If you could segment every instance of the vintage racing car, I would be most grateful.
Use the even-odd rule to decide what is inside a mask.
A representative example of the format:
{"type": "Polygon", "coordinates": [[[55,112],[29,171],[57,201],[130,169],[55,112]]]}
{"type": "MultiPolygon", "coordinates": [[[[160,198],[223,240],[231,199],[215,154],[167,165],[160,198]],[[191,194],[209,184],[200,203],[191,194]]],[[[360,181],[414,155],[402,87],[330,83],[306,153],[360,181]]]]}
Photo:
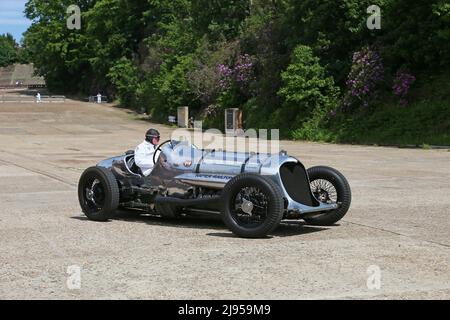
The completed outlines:
{"type": "Polygon", "coordinates": [[[220,214],[224,222],[233,233],[242,237],[254,238],[267,236],[285,219],[302,219],[313,225],[330,226],[342,219],[349,209],[351,201],[351,192],[349,184],[344,176],[334,169],[322,166],[306,169],[300,161],[283,151],[277,154],[244,153],[199,149],[189,142],[169,140],[158,146],[153,158],[155,166],[150,176],[144,177],[134,161],[134,151],[129,151],[120,156],[105,160],[84,171],[79,181],[78,194],[82,210],[90,220],[105,221],[114,217],[114,213],[120,208],[142,210],[146,212],[168,218],[175,218],[198,213],[207,214],[220,214]]]}

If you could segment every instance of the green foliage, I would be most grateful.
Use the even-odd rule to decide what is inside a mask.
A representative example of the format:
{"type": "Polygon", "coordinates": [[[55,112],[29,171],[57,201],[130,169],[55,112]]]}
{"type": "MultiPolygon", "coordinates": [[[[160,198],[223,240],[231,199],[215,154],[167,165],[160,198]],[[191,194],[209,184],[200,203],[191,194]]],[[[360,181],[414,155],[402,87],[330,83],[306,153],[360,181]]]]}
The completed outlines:
{"type": "MultiPolygon", "coordinates": [[[[428,127],[421,129],[427,139],[419,143],[431,143],[433,134],[431,119],[446,115],[435,95],[421,90],[420,84],[450,63],[450,6],[447,0],[323,0],[116,0],[29,0],[26,6],[26,16],[34,22],[25,35],[22,50],[14,53],[7,41],[0,38],[0,65],[18,61],[31,60],[50,88],[57,91],[91,93],[101,92],[118,97],[122,105],[147,112],[156,120],[163,121],[180,106],[189,105],[192,116],[206,121],[206,126],[223,128],[223,109],[236,106],[243,109],[247,128],[280,128],[283,137],[313,140],[338,141],[393,140],[394,134],[415,141],[420,129],[410,134],[406,119],[415,124],[414,115],[428,127]],[[391,84],[397,70],[406,70],[417,77],[417,83],[408,94],[409,106],[402,109],[393,101],[391,84]],[[380,81],[380,86],[371,85],[373,69],[351,60],[355,53],[366,47],[378,48],[384,67],[385,81],[380,81]],[[251,75],[244,85],[231,76],[230,84],[223,86],[223,74],[239,65],[239,58],[248,57],[251,62],[251,75]],[[66,7],[71,4],[79,4],[82,14],[82,30],[68,30],[66,26],[66,7]],[[369,30],[366,25],[369,5],[381,6],[382,30],[369,30]],[[351,103],[343,114],[336,106],[351,103]],[[371,93],[358,94],[367,87],[371,93]],[[345,80],[357,80],[350,86],[345,80]],[[356,108],[361,102],[368,108],[356,108]],[[364,131],[367,126],[371,128],[370,134],[364,131]],[[352,99],[341,99],[353,94],[352,99]]],[[[439,89],[442,83],[431,81],[439,89]]],[[[448,95],[441,101],[450,99],[448,95]]]]}
{"type": "Polygon", "coordinates": [[[124,57],[117,61],[115,65],[110,68],[108,75],[108,77],[112,83],[115,87],[117,91],[121,104],[126,105],[132,105],[135,99],[134,92],[136,88],[139,84],[138,71],[131,61],[124,57]]]}
{"type": "MultiPolygon", "coordinates": [[[[73,4],[72,0],[50,1],[29,0],[26,5],[25,13],[28,18],[35,21],[24,35],[23,45],[29,54],[39,74],[44,76],[49,87],[55,91],[68,92],[76,92],[88,90],[91,83],[92,73],[92,69],[89,63],[91,52],[89,46],[89,41],[82,24],[82,30],[69,30],[66,25],[66,21],[67,17],[66,10],[69,5],[73,4]]],[[[92,2],[87,0],[77,2],[83,13],[88,11],[92,6],[92,2]]]]}
{"type": "Polygon", "coordinates": [[[284,100],[282,108],[283,116],[281,126],[285,123],[290,123],[295,133],[296,138],[309,138],[312,130],[319,127],[324,116],[334,108],[336,108],[338,102],[339,90],[335,85],[332,77],[327,77],[325,73],[325,69],[321,66],[318,58],[314,56],[311,48],[303,45],[298,45],[294,50],[291,63],[287,69],[281,74],[284,86],[280,89],[279,94],[284,100]]]}
{"type": "Polygon", "coordinates": [[[237,36],[240,30],[241,24],[250,12],[250,0],[192,0],[192,8],[191,12],[193,20],[193,27],[196,33],[200,35],[208,34],[210,39],[214,41],[220,40],[223,37],[227,39],[231,39],[237,36]]]}
{"type": "Polygon", "coordinates": [[[294,48],[296,44],[301,43],[311,46],[316,54],[320,57],[322,62],[333,76],[336,82],[343,84],[347,76],[351,60],[351,53],[366,45],[370,44],[380,37],[380,31],[369,31],[366,25],[366,20],[368,16],[367,9],[370,5],[378,5],[383,8],[385,4],[392,0],[347,0],[327,1],[305,0],[301,1],[295,0],[287,0],[285,19],[285,27],[287,30],[286,42],[290,48],[294,48]]]}
{"type": "Polygon", "coordinates": [[[17,48],[18,46],[13,37],[11,34],[3,34],[5,35],[0,35],[0,67],[3,67],[14,63],[18,61],[18,50],[17,48]]]}
{"type": "Polygon", "coordinates": [[[373,108],[369,110],[360,109],[351,114],[339,113],[327,122],[326,126],[314,132],[313,139],[331,142],[402,145],[415,145],[419,146],[424,144],[435,145],[450,145],[450,108],[448,108],[448,100],[450,96],[450,79],[447,68],[441,75],[426,78],[416,90],[416,100],[405,107],[400,106],[395,98],[389,99],[385,98],[377,102],[373,108]]]}
{"type": "Polygon", "coordinates": [[[392,68],[397,68],[404,65],[415,71],[421,71],[433,69],[436,71],[445,66],[450,62],[450,6],[447,0],[418,0],[414,1],[400,0],[390,1],[386,7],[384,19],[385,23],[383,27],[386,30],[383,36],[382,41],[385,47],[384,53],[392,68]]]}
{"type": "Polygon", "coordinates": [[[374,112],[369,114],[361,112],[346,118],[341,117],[336,119],[328,131],[332,134],[333,139],[326,139],[331,141],[353,143],[380,144],[380,143],[396,145],[420,145],[424,144],[437,145],[450,145],[450,122],[446,120],[437,123],[436,119],[450,119],[450,113],[446,102],[438,101],[423,100],[412,103],[406,108],[399,107],[396,103],[392,104],[380,105],[374,112]]]}
{"type": "Polygon", "coordinates": [[[185,56],[178,59],[177,63],[173,66],[166,64],[162,64],[160,74],[151,82],[156,90],[154,91],[155,97],[152,104],[148,107],[152,115],[159,119],[167,119],[167,115],[176,115],[178,107],[182,106],[195,104],[195,98],[189,89],[189,83],[186,75],[192,70],[193,66],[192,56],[185,56]]]}

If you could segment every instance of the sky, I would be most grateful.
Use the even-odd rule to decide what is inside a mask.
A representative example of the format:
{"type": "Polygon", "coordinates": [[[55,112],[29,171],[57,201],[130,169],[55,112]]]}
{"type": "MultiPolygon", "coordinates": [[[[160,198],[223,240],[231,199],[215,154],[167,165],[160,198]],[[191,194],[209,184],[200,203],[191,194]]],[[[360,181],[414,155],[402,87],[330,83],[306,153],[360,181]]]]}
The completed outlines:
{"type": "Polygon", "coordinates": [[[25,4],[28,0],[0,0],[0,34],[11,33],[19,44],[22,37],[22,33],[26,31],[32,22],[25,17],[23,12],[25,8],[25,4]]]}

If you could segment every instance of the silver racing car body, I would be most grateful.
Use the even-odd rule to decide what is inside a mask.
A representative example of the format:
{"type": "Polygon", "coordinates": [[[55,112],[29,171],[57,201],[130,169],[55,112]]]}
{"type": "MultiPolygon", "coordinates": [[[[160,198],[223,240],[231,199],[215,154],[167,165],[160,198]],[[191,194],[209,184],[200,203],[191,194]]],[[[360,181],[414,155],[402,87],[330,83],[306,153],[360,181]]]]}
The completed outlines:
{"type": "Polygon", "coordinates": [[[190,214],[203,213],[220,214],[227,225],[235,234],[245,237],[258,237],[265,236],[276,228],[282,219],[303,219],[313,224],[330,225],[341,219],[349,209],[351,198],[350,186],[344,176],[334,169],[326,167],[316,167],[307,170],[301,162],[284,151],[276,154],[244,153],[200,149],[189,143],[171,140],[165,142],[158,147],[154,157],[155,166],[150,175],[146,178],[135,164],[133,151],[102,161],[95,166],[86,170],[80,180],[79,189],[80,205],[87,216],[94,220],[105,220],[110,218],[118,207],[142,210],[169,218],[175,218],[190,214]]]}

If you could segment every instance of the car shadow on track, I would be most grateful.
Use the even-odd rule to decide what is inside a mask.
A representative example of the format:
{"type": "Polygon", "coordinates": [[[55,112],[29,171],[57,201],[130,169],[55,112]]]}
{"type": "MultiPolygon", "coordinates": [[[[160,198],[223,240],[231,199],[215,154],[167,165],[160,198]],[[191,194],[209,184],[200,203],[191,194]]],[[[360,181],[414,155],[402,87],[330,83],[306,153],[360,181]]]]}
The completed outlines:
{"type": "MultiPolygon", "coordinates": [[[[130,210],[121,210],[114,216],[113,220],[141,223],[145,223],[149,225],[184,228],[217,230],[221,232],[212,232],[205,234],[209,236],[231,238],[238,238],[230,231],[229,231],[219,216],[204,215],[194,216],[188,216],[177,219],[168,219],[157,216],[145,214],[130,210]]],[[[281,237],[296,236],[329,230],[329,228],[312,226],[308,225],[303,221],[283,221],[278,228],[277,228],[266,238],[277,237],[281,237]]],[[[86,217],[83,216],[71,217],[78,220],[89,221],[86,217]]]]}

